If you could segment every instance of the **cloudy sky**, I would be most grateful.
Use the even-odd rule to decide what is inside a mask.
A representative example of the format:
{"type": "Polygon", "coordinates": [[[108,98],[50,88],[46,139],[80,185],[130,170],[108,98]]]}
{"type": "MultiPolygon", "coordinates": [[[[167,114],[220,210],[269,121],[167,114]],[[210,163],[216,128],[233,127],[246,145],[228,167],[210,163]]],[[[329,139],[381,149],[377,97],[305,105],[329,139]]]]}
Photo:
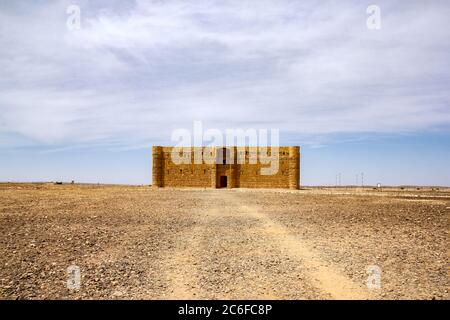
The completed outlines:
{"type": "Polygon", "coordinates": [[[142,184],[151,182],[151,144],[170,144],[171,133],[178,128],[191,129],[194,120],[201,120],[205,128],[278,128],[282,144],[302,145],[302,184],[335,184],[336,173],[341,173],[341,184],[358,184],[364,171],[365,183],[439,185],[450,185],[450,58],[450,1],[287,1],[244,0],[236,1],[110,1],[14,1],[0,0],[0,181],[34,181],[71,180],[93,182],[142,184]],[[377,30],[367,28],[368,5],[377,5],[381,11],[381,28],[377,30]],[[66,22],[74,22],[66,11],[73,4],[80,8],[80,29],[69,28],[66,22]]]}

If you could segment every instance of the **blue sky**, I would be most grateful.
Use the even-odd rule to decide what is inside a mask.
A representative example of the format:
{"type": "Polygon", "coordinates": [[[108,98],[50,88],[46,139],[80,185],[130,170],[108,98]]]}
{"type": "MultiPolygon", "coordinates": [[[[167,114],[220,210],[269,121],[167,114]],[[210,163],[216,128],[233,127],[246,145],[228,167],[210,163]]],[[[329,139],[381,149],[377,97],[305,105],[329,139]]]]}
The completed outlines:
{"type": "Polygon", "coordinates": [[[94,1],[66,1],[0,2],[0,181],[37,181],[70,180],[89,182],[146,184],[151,182],[151,144],[170,144],[171,132],[178,128],[192,128],[193,121],[200,120],[209,128],[279,128],[281,144],[302,145],[302,184],[334,184],[336,174],[341,172],[341,184],[355,184],[362,171],[368,184],[386,184],[450,185],[450,110],[449,101],[450,3],[445,1],[258,1],[94,1]],[[77,4],[81,11],[81,29],[72,31],[67,28],[67,6],[77,4]],[[381,11],[381,30],[368,30],[366,7],[377,4],[381,11]]]}

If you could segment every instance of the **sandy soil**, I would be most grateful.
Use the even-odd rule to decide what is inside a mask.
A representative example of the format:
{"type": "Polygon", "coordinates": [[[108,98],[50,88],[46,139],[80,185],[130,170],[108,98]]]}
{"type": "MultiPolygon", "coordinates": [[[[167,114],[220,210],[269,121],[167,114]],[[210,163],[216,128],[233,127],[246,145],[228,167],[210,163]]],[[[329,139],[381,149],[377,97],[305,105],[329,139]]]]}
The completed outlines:
{"type": "Polygon", "coordinates": [[[149,187],[30,184],[0,184],[0,297],[4,299],[218,299],[448,299],[449,278],[448,239],[450,208],[450,190],[386,189],[382,191],[370,189],[313,189],[293,191],[275,190],[199,190],[153,189],[149,187]],[[381,289],[369,289],[366,284],[368,266],[378,266],[381,270],[381,289]],[[67,280],[71,278],[66,269],[71,265],[80,266],[81,284],[79,290],[67,289],[67,280]]]}

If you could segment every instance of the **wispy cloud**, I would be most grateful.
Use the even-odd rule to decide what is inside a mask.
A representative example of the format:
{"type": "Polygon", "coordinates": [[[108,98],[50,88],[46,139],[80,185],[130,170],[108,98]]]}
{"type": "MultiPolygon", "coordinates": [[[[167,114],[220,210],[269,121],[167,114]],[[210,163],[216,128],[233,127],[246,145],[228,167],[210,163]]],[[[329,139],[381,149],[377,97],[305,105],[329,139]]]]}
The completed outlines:
{"type": "Polygon", "coordinates": [[[396,133],[420,131],[449,126],[450,120],[448,85],[450,81],[448,53],[450,49],[448,19],[450,8],[448,1],[411,1],[405,2],[377,1],[382,11],[382,29],[377,31],[366,29],[366,4],[359,1],[226,1],[137,1],[126,6],[117,1],[80,2],[82,30],[69,31],[66,27],[68,1],[22,4],[0,4],[0,137],[15,135],[45,146],[58,146],[91,144],[117,145],[131,147],[170,139],[170,130],[177,127],[190,127],[193,120],[202,120],[210,127],[268,127],[295,134],[322,135],[337,133],[396,133]]]}

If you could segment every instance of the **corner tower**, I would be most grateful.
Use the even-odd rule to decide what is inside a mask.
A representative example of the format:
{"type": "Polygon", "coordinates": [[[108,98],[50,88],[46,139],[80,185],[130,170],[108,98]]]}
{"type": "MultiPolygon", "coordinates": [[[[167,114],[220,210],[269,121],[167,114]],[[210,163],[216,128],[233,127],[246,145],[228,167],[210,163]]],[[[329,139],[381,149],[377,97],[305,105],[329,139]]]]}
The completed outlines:
{"type": "Polygon", "coordinates": [[[289,149],[289,186],[290,189],[299,189],[300,183],[300,147],[298,146],[290,146],[289,149]]]}
{"type": "Polygon", "coordinates": [[[159,187],[163,187],[164,185],[164,158],[163,147],[159,146],[153,146],[152,149],[153,164],[152,167],[152,186],[159,187]]]}

